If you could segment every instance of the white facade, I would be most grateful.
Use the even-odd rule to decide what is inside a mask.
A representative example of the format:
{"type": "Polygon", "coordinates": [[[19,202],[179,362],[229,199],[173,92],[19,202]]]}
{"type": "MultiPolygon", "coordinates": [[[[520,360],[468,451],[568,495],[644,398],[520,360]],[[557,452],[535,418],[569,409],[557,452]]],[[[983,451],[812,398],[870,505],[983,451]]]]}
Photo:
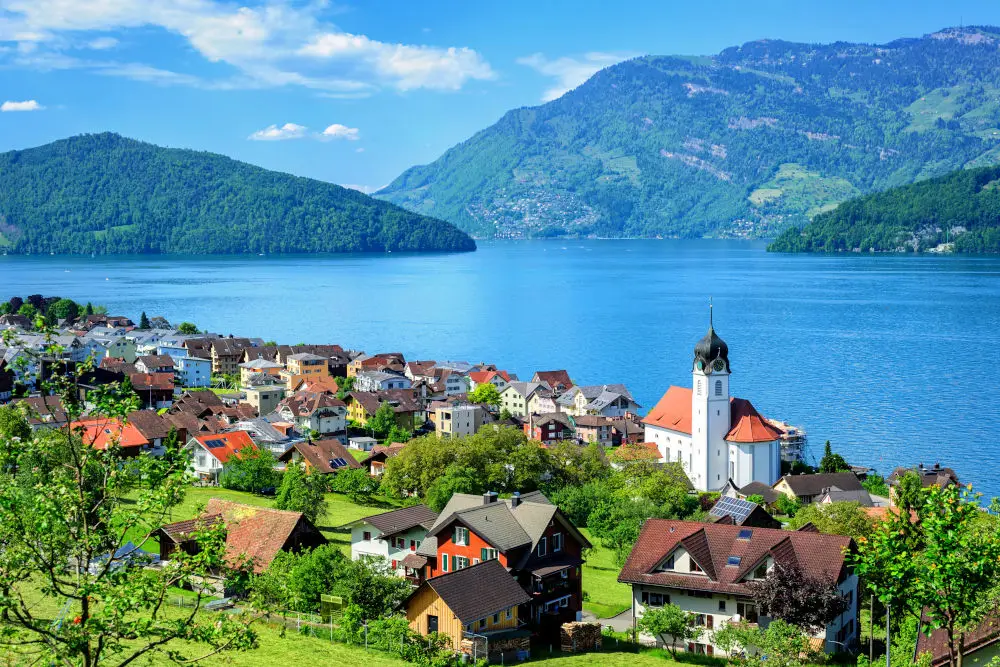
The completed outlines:
{"type": "Polygon", "coordinates": [[[385,559],[390,565],[394,566],[397,576],[405,576],[405,569],[400,563],[406,555],[415,551],[426,535],[427,530],[418,526],[401,533],[391,535],[389,539],[383,539],[382,533],[378,529],[366,522],[361,522],[351,529],[351,560],[358,560],[363,557],[376,557],[385,559]]]}
{"type": "Polygon", "coordinates": [[[219,475],[224,467],[223,463],[208,451],[196,440],[192,437],[184,447],[193,452],[190,471],[194,476],[205,479],[205,478],[217,481],[219,475]]]}
{"type": "Polygon", "coordinates": [[[363,371],[356,374],[355,390],[360,391],[369,392],[384,391],[396,389],[408,389],[412,387],[410,379],[402,375],[398,375],[379,371],[363,371]]]}

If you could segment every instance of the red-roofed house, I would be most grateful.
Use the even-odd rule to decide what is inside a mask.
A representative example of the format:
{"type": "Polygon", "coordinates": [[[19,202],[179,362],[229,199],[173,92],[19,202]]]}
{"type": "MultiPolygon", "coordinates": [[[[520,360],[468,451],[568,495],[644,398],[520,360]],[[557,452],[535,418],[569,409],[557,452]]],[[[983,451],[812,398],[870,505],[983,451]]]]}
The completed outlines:
{"type": "Polygon", "coordinates": [[[171,406],[173,401],[174,383],[173,373],[152,372],[154,373],[130,373],[129,378],[135,392],[142,402],[144,407],[156,409],[171,406]]]}
{"type": "Polygon", "coordinates": [[[218,482],[218,477],[226,463],[232,458],[237,457],[242,450],[254,451],[257,449],[249,433],[245,431],[234,431],[226,433],[208,433],[195,435],[188,440],[185,447],[193,451],[191,473],[204,481],[218,482]]]}
{"type": "Polygon", "coordinates": [[[137,427],[129,422],[123,423],[121,419],[115,418],[89,418],[71,423],[71,428],[80,435],[84,444],[103,450],[116,445],[121,447],[122,453],[126,456],[137,456],[142,453],[147,452],[155,454],[162,453],[154,451],[153,443],[141,433],[137,427]]]}
{"type": "MultiPolygon", "coordinates": [[[[858,638],[858,579],[844,559],[853,546],[852,538],[813,532],[671,520],[651,519],[645,524],[617,580],[632,586],[635,618],[640,619],[647,609],[674,604],[695,615],[695,624],[706,630],[698,640],[687,645],[689,651],[711,655],[724,654],[712,644],[711,631],[738,619],[753,623],[766,619],[755,606],[748,583],[765,577],[775,566],[796,567],[806,576],[835,583],[849,604],[844,612],[814,636],[827,652],[848,649],[858,638]]],[[[661,644],[665,638],[639,635],[645,642],[661,644]]]]}
{"type": "Polygon", "coordinates": [[[500,392],[509,382],[513,381],[510,375],[505,371],[487,371],[477,371],[469,373],[468,376],[470,383],[469,390],[474,391],[479,385],[489,383],[493,384],[500,392]]]}
{"type": "Polygon", "coordinates": [[[663,461],[679,462],[698,491],[713,491],[721,489],[731,479],[738,488],[757,481],[770,487],[780,476],[782,431],[762,416],[748,400],[731,397],[729,390],[730,370],[727,345],[710,326],[709,332],[695,345],[691,388],[671,386],[644,419],[645,441],[655,443],[663,461]]]}

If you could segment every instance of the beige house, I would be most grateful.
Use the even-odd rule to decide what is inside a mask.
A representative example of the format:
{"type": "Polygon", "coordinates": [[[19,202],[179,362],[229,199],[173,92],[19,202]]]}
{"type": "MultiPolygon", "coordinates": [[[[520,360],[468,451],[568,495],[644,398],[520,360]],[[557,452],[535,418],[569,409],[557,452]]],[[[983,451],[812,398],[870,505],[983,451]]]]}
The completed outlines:
{"type": "Polygon", "coordinates": [[[280,381],[279,374],[284,367],[279,363],[260,358],[251,361],[239,364],[241,386],[246,387],[250,385],[250,378],[256,375],[261,375],[272,376],[276,382],[280,381]]]}
{"type": "Polygon", "coordinates": [[[265,415],[274,411],[285,396],[285,386],[276,384],[269,385],[247,386],[244,390],[246,397],[245,402],[253,406],[258,415],[265,415]]]}
{"type": "Polygon", "coordinates": [[[435,411],[435,431],[438,436],[446,438],[474,435],[486,421],[486,411],[481,405],[469,405],[438,407],[435,411]]]}

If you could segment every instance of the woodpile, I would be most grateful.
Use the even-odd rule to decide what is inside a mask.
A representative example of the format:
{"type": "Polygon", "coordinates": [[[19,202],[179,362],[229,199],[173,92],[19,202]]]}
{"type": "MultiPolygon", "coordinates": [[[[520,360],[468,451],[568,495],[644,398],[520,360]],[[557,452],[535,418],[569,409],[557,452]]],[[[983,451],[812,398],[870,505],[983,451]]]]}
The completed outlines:
{"type": "Polygon", "coordinates": [[[601,648],[602,636],[600,623],[570,622],[562,625],[560,634],[561,642],[561,652],[568,653],[585,652],[601,648]]]}

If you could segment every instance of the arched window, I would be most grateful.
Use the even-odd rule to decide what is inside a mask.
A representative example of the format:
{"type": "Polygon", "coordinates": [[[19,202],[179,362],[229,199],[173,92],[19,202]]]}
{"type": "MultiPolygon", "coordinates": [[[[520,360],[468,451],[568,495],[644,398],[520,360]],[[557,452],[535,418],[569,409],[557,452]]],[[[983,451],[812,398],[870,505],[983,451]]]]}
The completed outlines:
{"type": "Polygon", "coordinates": [[[715,396],[723,396],[723,386],[721,380],[715,380],[715,396]]]}

